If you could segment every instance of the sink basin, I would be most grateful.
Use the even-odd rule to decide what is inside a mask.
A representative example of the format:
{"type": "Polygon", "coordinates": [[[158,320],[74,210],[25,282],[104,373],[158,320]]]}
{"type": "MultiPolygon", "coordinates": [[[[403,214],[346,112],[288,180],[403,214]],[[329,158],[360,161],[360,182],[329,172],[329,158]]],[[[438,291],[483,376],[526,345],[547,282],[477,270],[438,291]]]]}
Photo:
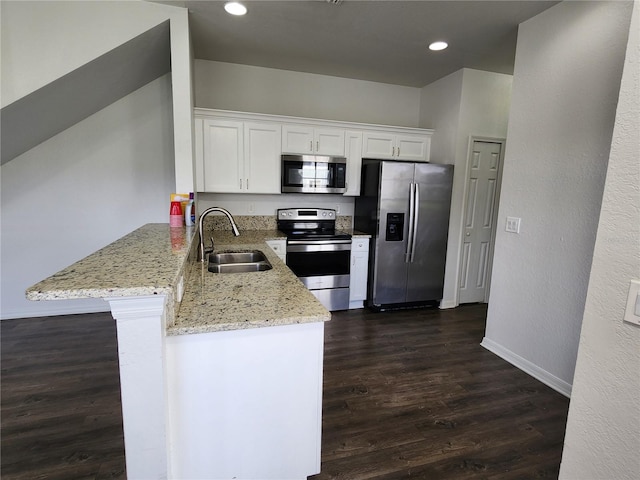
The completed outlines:
{"type": "Polygon", "coordinates": [[[226,264],[251,263],[255,262],[267,261],[266,257],[263,252],[256,250],[251,251],[227,252],[213,253],[209,254],[209,263],[226,264]]]}
{"type": "Polygon", "coordinates": [[[229,252],[212,253],[209,255],[208,271],[215,273],[233,273],[256,272],[270,270],[272,266],[267,259],[263,252],[256,250],[251,251],[229,252]]]}

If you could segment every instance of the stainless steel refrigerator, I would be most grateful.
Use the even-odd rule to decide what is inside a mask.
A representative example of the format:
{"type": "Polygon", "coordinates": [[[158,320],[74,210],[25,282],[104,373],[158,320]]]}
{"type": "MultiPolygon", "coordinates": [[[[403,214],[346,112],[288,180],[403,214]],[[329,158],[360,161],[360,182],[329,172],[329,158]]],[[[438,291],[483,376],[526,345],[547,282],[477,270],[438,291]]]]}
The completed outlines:
{"type": "Polygon", "coordinates": [[[370,251],[368,305],[380,309],[413,306],[438,302],[442,298],[453,173],[453,165],[429,164],[363,159],[362,172],[361,196],[355,198],[354,229],[373,235],[370,251]]]}

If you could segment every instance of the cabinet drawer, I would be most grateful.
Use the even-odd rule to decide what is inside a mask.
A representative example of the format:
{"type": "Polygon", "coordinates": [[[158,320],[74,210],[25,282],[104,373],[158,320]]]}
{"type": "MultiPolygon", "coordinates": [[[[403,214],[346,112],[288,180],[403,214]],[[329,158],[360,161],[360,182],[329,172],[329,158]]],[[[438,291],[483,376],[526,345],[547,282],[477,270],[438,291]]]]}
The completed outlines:
{"type": "Polygon", "coordinates": [[[367,238],[353,238],[352,241],[352,251],[368,251],[369,249],[369,239],[367,238]]]}

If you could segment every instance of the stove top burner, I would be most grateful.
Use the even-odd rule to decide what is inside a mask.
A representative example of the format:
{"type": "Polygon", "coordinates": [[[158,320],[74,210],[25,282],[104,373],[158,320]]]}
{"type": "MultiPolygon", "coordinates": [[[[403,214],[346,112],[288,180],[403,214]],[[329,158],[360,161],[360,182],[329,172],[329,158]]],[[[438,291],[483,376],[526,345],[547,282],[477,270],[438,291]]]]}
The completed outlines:
{"type": "Polygon", "coordinates": [[[347,240],[351,239],[351,235],[347,232],[341,231],[335,229],[336,211],[329,209],[308,209],[282,209],[278,210],[278,229],[287,235],[288,239],[303,239],[308,240],[312,239],[325,240],[347,240]]]}

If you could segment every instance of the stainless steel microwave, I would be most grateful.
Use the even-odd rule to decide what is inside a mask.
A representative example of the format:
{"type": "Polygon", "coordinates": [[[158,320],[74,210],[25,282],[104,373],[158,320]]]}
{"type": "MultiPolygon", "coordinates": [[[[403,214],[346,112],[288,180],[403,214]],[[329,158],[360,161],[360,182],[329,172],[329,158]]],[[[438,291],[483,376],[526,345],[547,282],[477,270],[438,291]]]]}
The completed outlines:
{"type": "Polygon", "coordinates": [[[281,192],[286,193],[331,193],[340,194],[346,191],[346,157],[311,155],[282,155],[282,166],[281,171],[282,175],[281,192]]]}

